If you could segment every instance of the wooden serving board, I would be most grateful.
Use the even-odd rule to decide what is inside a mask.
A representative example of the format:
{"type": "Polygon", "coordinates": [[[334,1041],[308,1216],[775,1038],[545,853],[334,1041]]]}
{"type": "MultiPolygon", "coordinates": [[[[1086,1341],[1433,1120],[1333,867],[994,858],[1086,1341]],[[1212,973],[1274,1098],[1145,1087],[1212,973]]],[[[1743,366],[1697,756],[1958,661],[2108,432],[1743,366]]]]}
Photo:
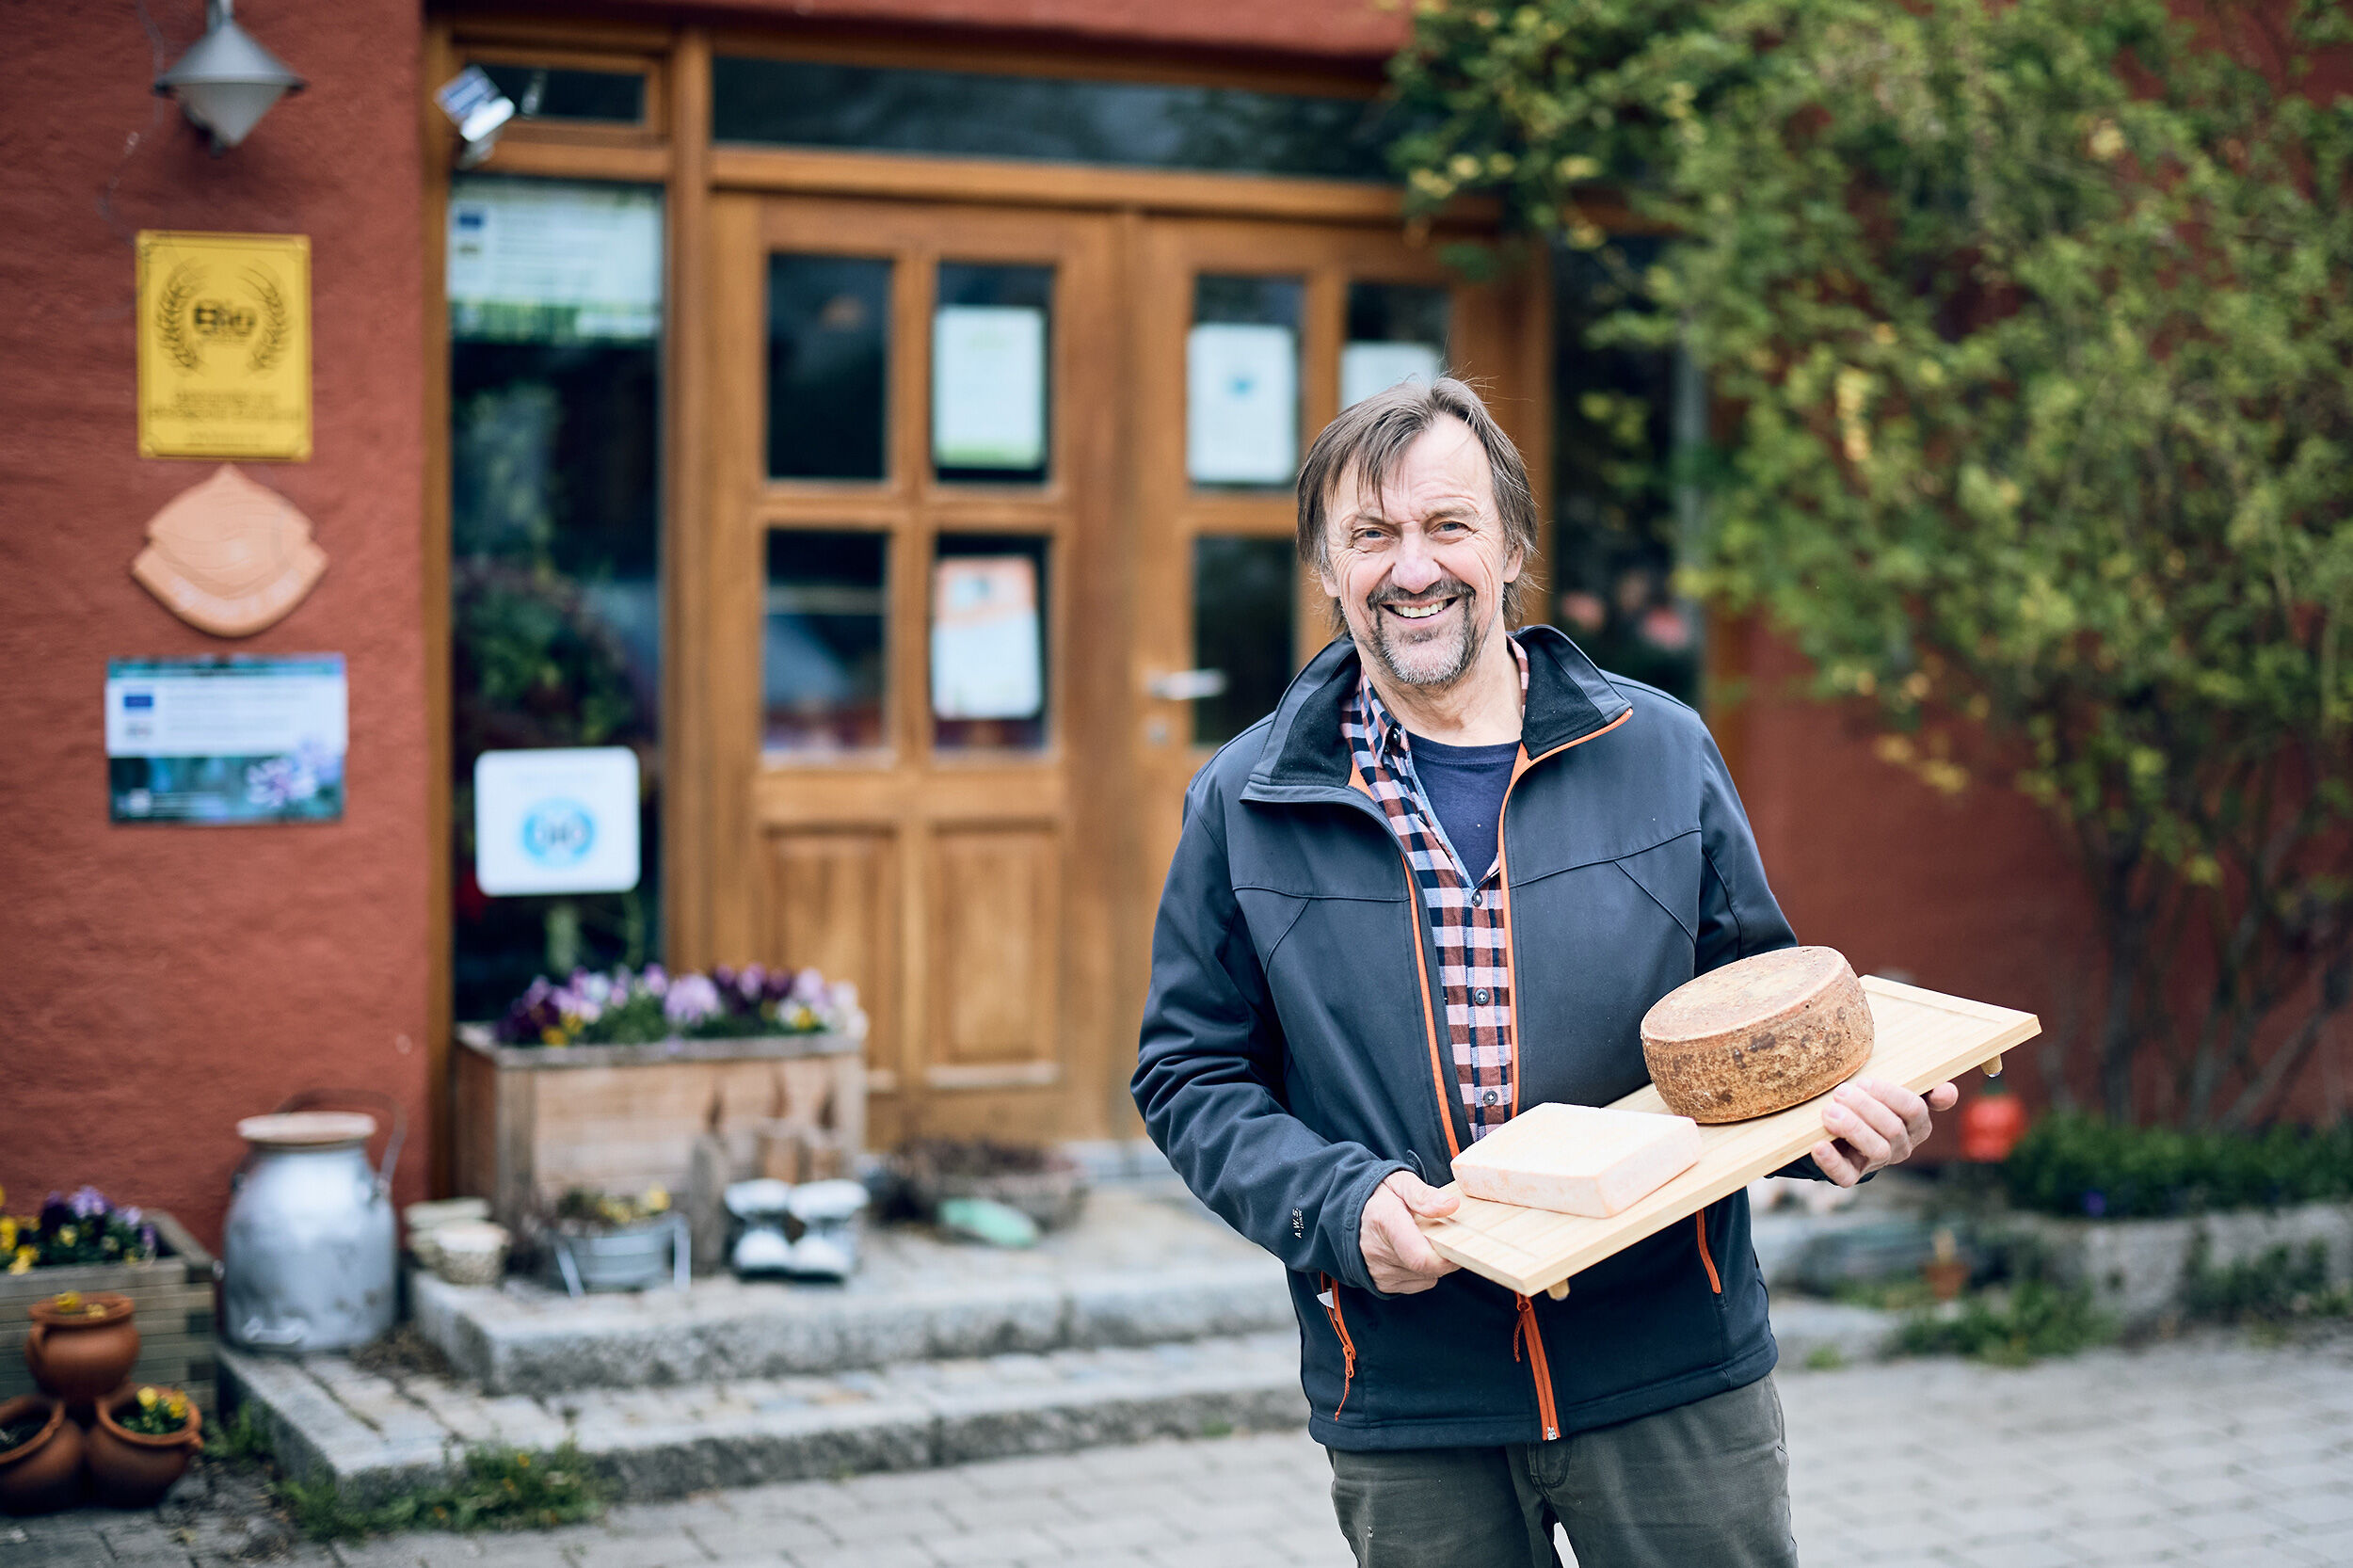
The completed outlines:
{"type": "MultiPolygon", "coordinates": [[[[1828,1135],[1822,1117],[1826,1095],[1769,1115],[1736,1123],[1699,1127],[1703,1149],[1698,1163],[1613,1217],[1589,1218],[1464,1196],[1455,1215],[1417,1222],[1435,1251],[1452,1262],[1525,1295],[1534,1295],[1802,1157],[1828,1135]]],[[[1992,1061],[2041,1032],[2037,1016],[1866,975],[1861,982],[1874,1015],[1874,1053],[1860,1075],[1888,1080],[1919,1093],[1992,1061]]],[[[1668,1113],[1656,1089],[1646,1085],[1609,1109],[1668,1113]]],[[[1444,1190],[1461,1196],[1458,1183],[1444,1190]]]]}

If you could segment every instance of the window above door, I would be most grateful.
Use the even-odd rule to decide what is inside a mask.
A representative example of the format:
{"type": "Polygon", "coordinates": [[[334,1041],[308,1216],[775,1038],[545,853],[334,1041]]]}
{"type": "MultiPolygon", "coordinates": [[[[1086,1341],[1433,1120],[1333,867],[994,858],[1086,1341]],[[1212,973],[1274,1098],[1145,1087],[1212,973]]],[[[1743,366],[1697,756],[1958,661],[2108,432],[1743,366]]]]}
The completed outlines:
{"type": "Polygon", "coordinates": [[[712,60],[712,137],[715,142],[1377,182],[1393,180],[1385,155],[1396,126],[1372,95],[1323,95],[1225,86],[990,72],[722,54],[712,60]]]}

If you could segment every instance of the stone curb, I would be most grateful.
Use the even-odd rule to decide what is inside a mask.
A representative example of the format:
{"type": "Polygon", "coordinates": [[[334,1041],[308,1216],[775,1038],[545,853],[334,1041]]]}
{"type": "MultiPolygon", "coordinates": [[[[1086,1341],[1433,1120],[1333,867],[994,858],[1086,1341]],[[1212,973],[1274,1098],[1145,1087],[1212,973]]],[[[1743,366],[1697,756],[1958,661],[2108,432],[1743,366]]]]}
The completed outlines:
{"type": "Polygon", "coordinates": [[[1785,1295],[1771,1299],[1770,1323],[1779,1351],[1778,1376],[1810,1370],[1825,1360],[1833,1367],[1863,1364],[1885,1358],[1894,1352],[1904,1323],[1903,1314],[1866,1307],[1785,1295]]]}
{"type": "MultiPolygon", "coordinates": [[[[566,1415],[581,1419],[581,1449],[622,1498],[651,1501],[707,1489],[956,1464],[990,1458],[1056,1453],[1146,1439],[1300,1426],[1308,1413],[1298,1381],[1295,1343],[1277,1334],[1203,1340],[1139,1366],[1136,1352],[1009,1355],[873,1381],[872,1397],[852,1402],[798,1404],[689,1418],[647,1418],[629,1404],[645,1394],[588,1392],[567,1400],[566,1415]]],[[[419,1435],[429,1421],[363,1421],[334,1393],[337,1382],[392,1389],[386,1379],[365,1380],[335,1357],[307,1365],[223,1351],[220,1375],[234,1402],[259,1406],[287,1473],[306,1481],[334,1480],[357,1502],[372,1502],[449,1474],[466,1445],[493,1440],[497,1433],[443,1428],[436,1440],[419,1435]]]]}

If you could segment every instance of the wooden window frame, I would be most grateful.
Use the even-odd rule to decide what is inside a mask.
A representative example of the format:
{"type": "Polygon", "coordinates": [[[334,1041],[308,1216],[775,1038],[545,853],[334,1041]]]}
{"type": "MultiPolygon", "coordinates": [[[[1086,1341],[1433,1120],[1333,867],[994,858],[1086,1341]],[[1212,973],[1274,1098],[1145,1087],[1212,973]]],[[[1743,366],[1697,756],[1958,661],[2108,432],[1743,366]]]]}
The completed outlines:
{"type": "Polygon", "coordinates": [[[460,62],[511,68],[548,68],[639,76],[645,82],[644,109],[639,120],[632,122],[564,119],[513,118],[503,130],[501,141],[543,142],[562,146],[632,148],[654,148],[666,143],[669,134],[665,59],[661,54],[612,54],[563,48],[542,48],[505,44],[480,44],[463,48],[460,62]]]}

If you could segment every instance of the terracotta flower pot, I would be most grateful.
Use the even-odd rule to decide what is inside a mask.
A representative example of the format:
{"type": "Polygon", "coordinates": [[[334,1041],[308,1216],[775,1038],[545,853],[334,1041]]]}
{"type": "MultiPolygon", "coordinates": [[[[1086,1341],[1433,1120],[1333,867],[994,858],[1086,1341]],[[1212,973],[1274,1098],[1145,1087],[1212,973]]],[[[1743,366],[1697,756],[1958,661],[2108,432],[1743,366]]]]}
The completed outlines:
{"type": "Polygon", "coordinates": [[[82,1293],[74,1305],[60,1307],[56,1297],[35,1303],[27,1309],[34,1322],[23,1348],[27,1365],[40,1388],[75,1406],[88,1405],[123,1383],[139,1353],[140,1336],[134,1321],[135,1306],[128,1296],[108,1292],[82,1293]]]}
{"type": "Polygon", "coordinates": [[[1931,1260],[1922,1265],[1922,1274],[1934,1299],[1939,1302],[1949,1302],[1957,1299],[1965,1288],[1973,1271],[1969,1261],[1956,1257],[1931,1260]]]}
{"type": "MultiPolygon", "coordinates": [[[[187,1468],[196,1451],[201,1448],[200,1413],[190,1400],[186,1424],[177,1432],[156,1437],[126,1431],[117,1416],[137,1403],[138,1387],[126,1384],[97,1403],[95,1424],[88,1435],[86,1461],[99,1501],[120,1508],[142,1508],[155,1505],[187,1468]]],[[[158,1389],[163,1395],[180,1391],[158,1389]]]]}
{"type": "Polygon", "coordinates": [[[46,1422],[32,1438],[0,1452],[0,1513],[22,1515],[54,1511],[71,1505],[77,1497],[85,1445],[81,1429],[68,1418],[64,1402],[50,1396],[34,1394],[0,1401],[0,1428],[33,1416],[46,1415],[46,1422]]]}

